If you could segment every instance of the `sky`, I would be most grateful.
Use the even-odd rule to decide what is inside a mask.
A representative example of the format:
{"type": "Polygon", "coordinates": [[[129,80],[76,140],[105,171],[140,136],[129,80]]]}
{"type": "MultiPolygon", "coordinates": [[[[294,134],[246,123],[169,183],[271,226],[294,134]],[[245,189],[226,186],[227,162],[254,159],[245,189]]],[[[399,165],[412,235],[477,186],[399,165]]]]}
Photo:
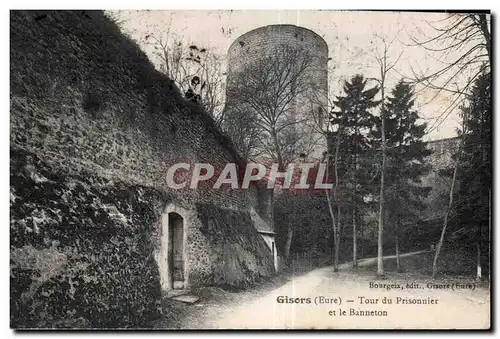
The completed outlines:
{"type": "MultiPolygon", "coordinates": [[[[320,35],[328,43],[330,60],[329,90],[332,95],[341,94],[341,82],[358,73],[368,78],[378,78],[379,71],[374,56],[382,52],[380,40],[392,41],[388,53],[388,61],[398,61],[393,71],[388,74],[387,87],[389,91],[402,76],[411,77],[414,71],[428,72],[441,66],[435,56],[414,45],[413,37],[421,40],[428,36],[432,36],[434,31],[430,25],[444,18],[444,13],[384,12],[336,11],[322,10],[186,10],[146,10],[144,11],[119,11],[107,12],[118,18],[123,31],[136,40],[144,51],[152,58],[152,47],[140,42],[147,34],[166,34],[167,30],[172,34],[179,36],[187,43],[205,47],[221,56],[225,56],[230,45],[239,36],[255,28],[272,24],[292,24],[310,29],[320,35]]],[[[429,133],[425,136],[425,140],[435,140],[455,136],[460,120],[457,112],[453,111],[442,121],[442,113],[449,107],[451,98],[442,93],[436,97],[434,92],[417,88],[416,106],[423,121],[427,122],[429,133]]]]}

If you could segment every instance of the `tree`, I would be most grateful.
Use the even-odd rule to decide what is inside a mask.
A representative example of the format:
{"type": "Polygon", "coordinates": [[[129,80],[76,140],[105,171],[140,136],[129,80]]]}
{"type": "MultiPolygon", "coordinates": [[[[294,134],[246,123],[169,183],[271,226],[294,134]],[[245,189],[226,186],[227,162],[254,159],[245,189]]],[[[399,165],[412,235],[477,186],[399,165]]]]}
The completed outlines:
{"type": "MultiPolygon", "coordinates": [[[[262,163],[278,163],[278,168],[282,171],[302,153],[308,154],[311,139],[309,134],[304,128],[309,117],[299,114],[298,105],[306,105],[309,97],[309,92],[314,89],[313,79],[310,72],[315,68],[313,59],[307,50],[286,45],[279,45],[273,51],[241,69],[232,73],[228,77],[227,92],[228,101],[225,109],[227,120],[234,124],[225,127],[226,131],[233,140],[237,141],[236,147],[248,155],[254,157],[258,157],[262,163]]],[[[290,250],[292,231],[291,227],[286,223],[286,232],[277,232],[289,241],[277,241],[284,245],[281,249],[281,254],[286,257],[290,250]]]]}
{"type": "Polygon", "coordinates": [[[489,234],[491,189],[492,185],[492,141],[491,118],[492,114],[491,101],[491,77],[489,73],[485,73],[477,78],[471,90],[471,94],[468,98],[469,105],[463,108],[464,127],[467,132],[464,136],[464,144],[462,150],[462,159],[460,181],[468,185],[460,185],[459,196],[461,200],[457,209],[458,220],[463,227],[474,230],[472,238],[476,241],[477,255],[477,270],[476,275],[479,280],[482,276],[482,252],[485,248],[485,235],[489,234]]]}
{"type": "MultiPolygon", "coordinates": [[[[413,87],[401,79],[388,96],[385,107],[387,157],[385,197],[386,205],[387,220],[392,221],[392,229],[394,233],[398,271],[400,270],[399,263],[399,244],[400,236],[399,231],[401,226],[417,223],[424,208],[423,200],[432,188],[422,186],[420,179],[423,175],[427,174],[430,168],[425,162],[425,158],[431,154],[422,139],[425,134],[427,124],[418,124],[419,116],[414,107],[415,101],[413,87]]],[[[376,125],[381,131],[381,121],[376,125]]]]}
{"type": "MultiPolygon", "coordinates": [[[[329,178],[331,176],[328,170],[332,165],[334,170],[334,175],[335,181],[332,190],[325,189],[325,194],[327,199],[327,203],[331,219],[332,219],[332,225],[334,240],[334,262],[333,264],[334,272],[338,272],[339,260],[340,234],[340,219],[336,218],[335,214],[333,210],[333,204],[330,191],[334,192],[333,193],[333,198],[338,201],[337,191],[339,186],[338,161],[340,146],[340,132],[342,128],[342,123],[339,127],[339,133],[334,137],[335,143],[334,154],[334,158],[333,165],[330,161],[331,155],[330,151],[325,152],[322,162],[326,163],[326,170],[327,168],[326,178],[329,178]]],[[[337,212],[340,216],[340,204],[337,204],[337,212]]]]}
{"type": "Polygon", "coordinates": [[[280,44],[271,54],[265,55],[254,63],[229,76],[227,96],[231,98],[228,107],[227,115],[234,112],[234,107],[239,107],[240,112],[254,117],[252,125],[260,131],[260,138],[259,143],[254,145],[252,152],[279,164],[282,169],[299,155],[307,150],[307,145],[310,140],[309,136],[301,131],[303,124],[307,121],[307,117],[296,114],[297,102],[307,100],[307,94],[314,86],[308,73],[313,67],[313,62],[309,53],[302,49],[280,44]]]}
{"type": "Polygon", "coordinates": [[[386,38],[374,37],[381,41],[382,50],[376,49],[374,52],[374,57],[379,67],[379,76],[380,77],[373,79],[379,83],[381,96],[380,105],[380,147],[382,155],[381,157],[380,180],[379,206],[378,225],[379,223],[378,232],[377,270],[377,276],[384,276],[383,261],[383,243],[385,196],[385,177],[387,157],[386,151],[385,118],[385,88],[388,74],[393,70],[404,52],[401,52],[394,62],[391,62],[388,55],[391,47],[397,36],[397,34],[392,40],[388,41],[386,38]]]}
{"type": "Polygon", "coordinates": [[[448,220],[452,209],[453,203],[453,198],[455,191],[455,187],[457,180],[457,175],[460,162],[461,148],[463,142],[462,138],[460,146],[457,153],[453,171],[453,175],[449,192],[449,197],[447,209],[445,213],[443,221],[443,225],[441,233],[440,238],[437,245],[433,261],[432,274],[433,279],[437,273],[437,261],[443,244],[446,231],[448,224],[448,220]]]}
{"type": "Polygon", "coordinates": [[[205,110],[214,120],[218,126],[221,126],[224,118],[223,110],[224,100],[224,87],[223,62],[222,58],[210,52],[208,48],[200,47],[194,44],[185,43],[181,38],[170,32],[170,27],[165,31],[155,31],[146,34],[143,39],[144,43],[152,46],[160,71],[166,74],[179,89],[186,99],[201,104],[205,110]]]}
{"type": "MultiPolygon", "coordinates": [[[[467,98],[467,106],[461,106],[463,126],[460,132],[461,140],[461,146],[455,157],[456,164],[453,173],[452,189],[450,189],[450,208],[455,210],[458,223],[457,228],[466,230],[468,241],[476,243],[477,261],[476,277],[481,280],[485,258],[488,258],[489,240],[490,217],[491,209],[492,158],[491,145],[492,141],[491,126],[491,73],[485,73],[476,79],[467,98]],[[457,193],[454,189],[456,181],[467,184],[460,184],[457,193]],[[453,193],[458,194],[453,205],[453,193]]],[[[445,221],[440,239],[437,249],[441,249],[447,225],[445,221]]],[[[435,257],[433,268],[433,275],[437,275],[437,262],[439,251],[437,251],[435,257]]]]}
{"type": "MultiPolygon", "coordinates": [[[[468,163],[472,157],[475,166],[484,164],[488,166],[487,145],[486,138],[481,141],[480,161],[468,151],[470,144],[467,143],[471,136],[480,136],[480,140],[489,133],[484,124],[480,131],[470,132],[474,127],[471,121],[487,123],[487,119],[469,118],[469,113],[480,111],[473,108],[486,107],[487,96],[491,89],[487,89],[488,78],[491,71],[491,19],[489,15],[474,13],[456,13],[434,23],[428,23],[435,33],[433,36],[426,36],[422,39],[413,39],[416,46],[425,48],[437,61],[435,65],[440,65],[437,69],[425,72],[419,71],[414,71],[414,81],[436,92],[432,100],[442,93],[447,93],[450,97],[450,104],[442,113],[428,132],[439,126],[453,112],[458,108],[463,118],[459,151],[455,156],[455,163],[449,197],[449,206],[444,218],[444,222],[433,265],[433,275],[437,274],[437,261],[444,238],[449,216],[453,207],[453,196],[457,177],[468,167],[462,168],[463,162],[468,163]],[[463,156],[459,152],[467,152],[463,156]]],[[[490,200],[483,183],[488,181],[486,172],[480,171],[484,176],[479,184],[482,193],[464,192],[466,201],[458,202],[458,206],[470,206],[467,196],[472,197],[483,196],[481,204],[483,212],[479,224],[483,224],[489,211],[490,200]]],[[[480,250],[482,246],[478,245],[478,276],[482,275],[479,262],[481,258],[480,250]]],[[[460,220],[466,220],[475,216],[462,214],[460,220]]],[[[481,177],[473,175],[470,179],[481,177]]],[[[482,239],[478,234],[476,239],[482,239]]],[[[482,228],[478,226],[478,233],[482,228]]]]}
{"type": "MultiPolygon", "coordinates": [[[[158,24],[155,20],[151,20],[147,11],[134,12],[134,16],[145,15],[140,19],[144,20],[140,30],[133,28],[138,25],[124,23],[131,20],[126,11],[111,10],[105,12],[128,36],[135,36],[140,45],[146,46],[145,51],[152,50],[150,57],[159,70],[168,76],[186,99],[200,104],[213,119],[217,126],[221,127],[224,117],[225,75],[223,67],[225,62],[222,57],[214,53],[208,47],[190,42],[186,42],[182,37],[171,30],[172,24],[175,14],[171,12],[169,22],[165,24],[158,24]]],[[[233,29],[221,27],[222,33],[228,38],[231,34],[233,29]]]]}
{"type": "MultiPolygon", "coordinates": [[[[370,110],[379,105],[379,102],[373,99],[380,89],[376,87],[366,89],[367,80],[361,75],[356,75],[349,81],[344,81],[344,96],[340,96],[334,101],[334,105],[339,109],[331,112],[331,124],[337,128],[338,147],[340,151],[338,156],[337,163],[340,170],[338,174],[342,181],[345,188],[349,192],[346,196],[351,202],[353,245],[353,267],[357,267],[357,247],[358,205],[364,203],[364,198],[366,191],[366,185],[369,180],[366,175],[369,171],[365,170],[362,165],[368,164],[362,161],[370,147],[370,143],[369,136],[375,120],[370,110]]],[[[337,222],[340,223],[341,218],[340,201],[336,196],[336,201],[338,209],[337,214],[337,222]]],[[[334,145],[329,145],[330,150],[334,145]]]]}
{"type": "MultiPolygon", "coordinates": [[[[338,121],[332,119],[333,112],[331,111],[335,105],[328,92],[314,86],[307,94],[311,108],[309,111],[308,118],[311,122],[312,128],[311,130],[315,132],[319,135],[319,139],[315,140],[313,139],[311,145],[315,146],[322,143],[318,140],[323,140],[328,151],[323,152],[323,156],[319,161],[325,164],[326,171],[325,176],[327,180],[334,176],[334,183],[332,189],[325,189],[324,191],[327,202],[328,211],[331,219],[334,245],[333,257],[333,264],[334,272],[338,272],[339,258],[340,236],[340,220],[335,216],[334,209],[334,202],[338,200],[339,177],[338,168],[338,161],[340,149],[341,136],[341,132],[343,128],[343,119],[337,116],[338,121]]],[[[337,212],[340,216],[340,205],[337,203],[337,212]]],[[[330,63],[329,70],[330,74],[334,67],[330,63]]],[[[339,111],[340,115],[342,115],[342,111],[339,111]]],[[[312,133],[308,134],[313,137],[312,133]]]]}
{"type": "Polygon", "coordinates": [[[435,34],[430,36],[423,34],[421,38],[412,37],[413,45],[426,50],[435,61],[436,68],[431,70],[418,70],[412,69],[413,75],[413,82],[421,85],[435,92],[429,103],[441,94],[449,95],[449,105],[442,111],[440,116],[430,128],[432,130],[438,127],[447,117],[464,103],[475,81],[484,73],[490,71],[491,57],[490,16],[485,14],[469,13],[446,14],[446,18],[432,22],[427,22],[435,34]]]}
{"type": "Polygon", "coordinates": [[[246,108],[244,104],[232,105],[230,103],[226,103],[224,110],[224,116],[225,118],[222,125],[222,129],[230,136],[236,148],[241,156],[246,159],[257,158],[262,154],[260,140],[264,138],[262,131],[255,122],[258,118],[256,114],[252,109],[246,108]]]}
{"type": "MultiPolygon", "coordinates": [[[[290,252],[291,254],[306,253],[317,255],[329,253],[329,247],[328,238],[329,232],[327,207],[324,202],[324,197],[309,190],[289,190],[275,195],[274,208],[274,218],[277,223],[286,223],[293,232],[293,237],[290,252]]],[[[314,175],[315,169],[312,169],[310,173],[314,175]]],[[[298,179],[293,182],[298,183],[298,179]]],[[[314,178],[311,182],[314,182],[314,178]]]]}

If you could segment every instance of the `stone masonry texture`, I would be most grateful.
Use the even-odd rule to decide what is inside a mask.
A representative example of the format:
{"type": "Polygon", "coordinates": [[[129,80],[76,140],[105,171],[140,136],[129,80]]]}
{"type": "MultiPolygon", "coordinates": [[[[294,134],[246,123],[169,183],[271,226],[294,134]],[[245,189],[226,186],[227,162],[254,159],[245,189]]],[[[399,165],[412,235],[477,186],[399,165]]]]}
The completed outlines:
{"type": "MultiPolygon", "coordinates": [[[[265,57],[272,55],[280,48],[289,48],[300,51],[311,58],[311,64],[302,83],[307,89],[316,92],[313,96],[309,94],[298,95],[293,104],[294,108],[292,113],[295,119],[300,120],[306,117],[311,117],[311,113],[317,114],[321,110],[327,109],[328,78],[328,46],[324,39],[314,32],[306,28],[293,25],[269,25],[252,30],[238,37],[230,46],[228,52],[228,86],[226,91],[227,95],[226,101],[228,110],[227,114],[231,114],[230,106],[238,106],[238,98],[233,98],[231,89],[232,79],[238,73],[250,69],[265,57]]],[[[318,149],[313,155],[319,158],[327,145],[315,131],[317,127],[313,125],[312,119],[308,119],[307,123],[301,124],[313,135],[313,139],[320,140],[320,145],[316,145],[318,149]]]]}
{"type": "Polygon", "coordinates": [[[253,227],[249,211],[252,206],[264,219],[272,223],[272,209],[262,201],[270,201],[269,192],[256,186],[248,190],[212,189],[206,185],[197,190],[173,190],[166,186],[166,170],[176,162],[208,162],[219,171],[229,162],[245,164],[234,150],[229,139],[216,128],[210,117],[197,106],[185,101],[170,80],[158,72],[135,43],[121,33],[117,25],[99,11],[10,11],[10,70],[11,224],[11,326],[19,327],[141,327],[160,314],[161,286],[155,254],[161,244],[161,220],[166,204],[174,203],[196,214],[201,223],[186,226],[190,243],[187,259],[192,270],[188,272],[192,284],[217,285],[240,288],[270,276],[274,272],[271,252],[253,227]]]}

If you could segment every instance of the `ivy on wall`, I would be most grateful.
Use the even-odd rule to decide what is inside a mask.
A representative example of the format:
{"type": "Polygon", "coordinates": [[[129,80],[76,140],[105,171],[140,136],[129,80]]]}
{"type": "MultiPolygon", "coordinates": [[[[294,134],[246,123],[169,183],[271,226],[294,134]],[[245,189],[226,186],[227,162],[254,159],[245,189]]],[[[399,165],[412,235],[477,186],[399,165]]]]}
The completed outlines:
{"type": "Polygon", "coordinates": [[[166,197],[156,191],[142,187],[131,187],[118,182],[107,182],[92,176],[69,175],[49,167],[34,155],[23,151],[11,151],[11,273],[11,326],[19,327],[140,327],[159,315],[161,295],[158,270],[152,253],[159,240],[157,222],[166,197]]]}

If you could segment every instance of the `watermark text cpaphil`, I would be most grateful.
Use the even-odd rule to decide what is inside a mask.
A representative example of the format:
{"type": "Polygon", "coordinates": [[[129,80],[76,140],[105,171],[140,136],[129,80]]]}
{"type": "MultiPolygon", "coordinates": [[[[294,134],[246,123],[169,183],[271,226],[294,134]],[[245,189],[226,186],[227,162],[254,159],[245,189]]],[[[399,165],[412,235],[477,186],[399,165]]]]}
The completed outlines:
{"type": "Polygon", "coordinates": [[[278,164],[273,164],[269,167],[259,163],[248,163],[243,169],[234,163],[227,163],[223,169],[219,171],[211,164],[207,163],[176,163],[167,170],[166,179],[168,187],[175,189],[197,189],[200,183],[210,186],[214,189],[220,189],[224,184],[234,189],[248,189],[253,183],[260,182],[265,182],[268,189],[272,189],[277,185],[283,189],[290,189],[305,190],[312,189],[316,190],[333,189],[333,184],[327,182],[328,173],[326,163],[310,163],[290,164],[283,170],[280,169],[278,164]]]}

